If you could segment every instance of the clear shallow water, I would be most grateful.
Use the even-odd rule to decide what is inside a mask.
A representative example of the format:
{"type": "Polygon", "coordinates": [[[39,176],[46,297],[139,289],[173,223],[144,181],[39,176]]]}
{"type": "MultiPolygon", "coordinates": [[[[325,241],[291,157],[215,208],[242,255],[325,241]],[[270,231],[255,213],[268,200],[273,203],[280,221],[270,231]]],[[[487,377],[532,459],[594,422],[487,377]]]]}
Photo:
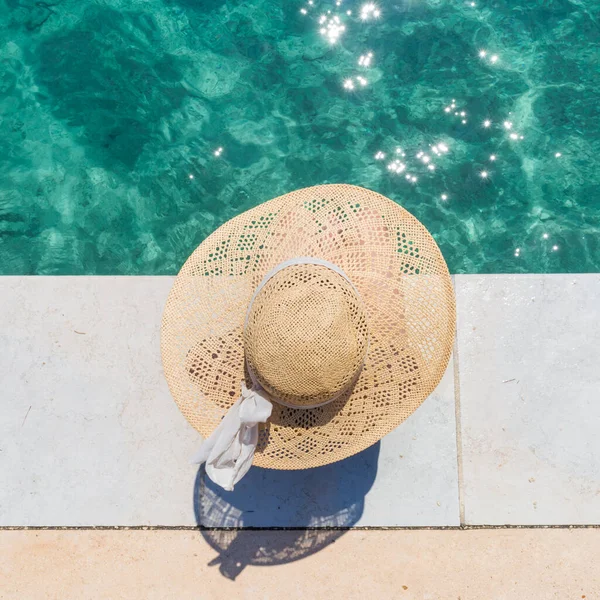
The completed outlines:
{"type": "Polygon", "coordinates": [[[453,273],[600,271],[600,0],[477,0],[476,5],[458,0],[381,0],[361,18],[363,2],[255,0],[251,1],[150,0],[123,2],[0,0],[0,274],[174,274],[195,246],[225,220],[265,200],[297,188],[327,182],[347,182],[374,189],[396,200],[423,221],[440,245],[453,273]]]}

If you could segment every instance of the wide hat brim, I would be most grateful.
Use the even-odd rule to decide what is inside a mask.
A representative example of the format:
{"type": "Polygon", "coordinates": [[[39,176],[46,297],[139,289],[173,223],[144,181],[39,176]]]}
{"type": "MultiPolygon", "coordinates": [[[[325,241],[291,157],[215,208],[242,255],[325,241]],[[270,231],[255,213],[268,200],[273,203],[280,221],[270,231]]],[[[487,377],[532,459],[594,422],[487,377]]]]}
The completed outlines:
{"type": "Polygon", "coordinates": [[[270,420],[261,426],[254,464],[265,468],[300,469],[320,466],[346,458],[372,445],[404,421],[432,392],[444,374],[451,354],[455,329],[455,299],[451,279],[441,252],[426,228],[400,205],[378,194],[360,187],[335,184],[302,189],[264,203],[228,221],[200,244],[183,266],[168,297],[162,321],[161,350],[165,374],[174,400],[190,424],[207,438],[239,396],[242,380],[251,385],[244,364],[243,329],[247,308],[255,290],[266,274],[281,262],[298,257],[322,258],[342,268],[360,294],[368,316],[369,346],[363,368],[351,390],[330,403],[313,409],[293,409],[274,402],[270,420]]]}

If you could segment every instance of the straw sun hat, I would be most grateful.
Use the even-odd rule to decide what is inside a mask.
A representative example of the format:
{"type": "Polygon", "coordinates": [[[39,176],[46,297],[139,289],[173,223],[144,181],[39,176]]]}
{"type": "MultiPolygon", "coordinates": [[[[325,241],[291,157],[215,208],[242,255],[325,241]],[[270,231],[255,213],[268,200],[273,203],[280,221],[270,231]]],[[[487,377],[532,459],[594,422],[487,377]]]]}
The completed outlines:
{"type": "Polygon", "coordinates": [[[184,263],[167,300],[162,323],[161,346],[164,369],[172,395],[187,420],[205,439],[194,462],[206,462],[207,475],[225,489],[232,489],[252,464],[265,468],[298,469],[321,466],[352,455],[372,445],[406,419],[437,386],[448,364],[456,326],[454,293],[447,267],[434,239],[416,218],[392,201],[372,191],[348,185],[323,185],[299,190],[264,203],[228,221],[204,241],[184,263]]]}

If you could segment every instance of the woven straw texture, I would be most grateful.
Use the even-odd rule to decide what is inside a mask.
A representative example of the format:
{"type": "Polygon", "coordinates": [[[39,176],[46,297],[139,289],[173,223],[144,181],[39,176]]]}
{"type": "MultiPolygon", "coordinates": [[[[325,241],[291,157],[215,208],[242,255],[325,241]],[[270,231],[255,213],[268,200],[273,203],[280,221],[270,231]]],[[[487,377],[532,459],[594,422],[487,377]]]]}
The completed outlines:
{"type": "Polygon", "coordinates": [[[295,406],[312,406],[321,404],[341,394],[352,384],[363,363],[368,344],[367,318],[362,303],[349,282],[327,267],[310,264],[286,267],[270,279],[256,297],[249,312],[244,334],[244,347],[247,364],[263,388],[273,397],[285,404],[295,406]]]}
{"type": "MultiPolygon", "coordinates": [[[[453,344],[455,325],[455,298],[447,267],[437,245],[423,225],[399,205],[372,191],[348,185],[324,185],[299,190],[267,202],[227,222],[204,241],[185,262],[168,297],[162,321],[161,346],[164,370],[172,395],[185,417],[204,437],[208,437],[240,394],[241,379],[252,385],[245,368],[244,323],[252,295],[266,274],[283,261],[302,256],[324,259],[342,268],[358,291],[368,328],[368,348],[358,378],[348,390],[328,404],[312,409],[290,408],[275,402],[269,422],[261,426],[254,464],[265,468],[300,469],[323,465],[351,456],[378,441],[408,417],[437,386],[447,366],[453,344]]],[[[293,389],[283,379],[282,389],[303,400],[304,390],[293,389]]],[[[362,323],[359,308],[348,320],[362,323]]],[[[361,354],[359,346],[347,356],[361,354]]]]}

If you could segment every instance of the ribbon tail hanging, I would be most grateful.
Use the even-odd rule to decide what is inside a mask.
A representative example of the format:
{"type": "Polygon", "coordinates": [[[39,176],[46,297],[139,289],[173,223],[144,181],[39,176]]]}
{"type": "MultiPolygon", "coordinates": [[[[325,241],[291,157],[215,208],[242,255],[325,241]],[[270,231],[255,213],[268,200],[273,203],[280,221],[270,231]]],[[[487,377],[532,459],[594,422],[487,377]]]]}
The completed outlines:
{"type": "Polygon", "coordinates": [[[266,422],[272,411],[272,404],[259,388],[250,390],[242,382],[242,395],[232,406],[228,411],[212,434],[206,439],[191,460],[192,463],[199,464],[206,463],[206,472],[211,480],[228,491],[232,491],[235,485],[247,472],[251,466],[258,441],[258,424],[266,422]]]}

